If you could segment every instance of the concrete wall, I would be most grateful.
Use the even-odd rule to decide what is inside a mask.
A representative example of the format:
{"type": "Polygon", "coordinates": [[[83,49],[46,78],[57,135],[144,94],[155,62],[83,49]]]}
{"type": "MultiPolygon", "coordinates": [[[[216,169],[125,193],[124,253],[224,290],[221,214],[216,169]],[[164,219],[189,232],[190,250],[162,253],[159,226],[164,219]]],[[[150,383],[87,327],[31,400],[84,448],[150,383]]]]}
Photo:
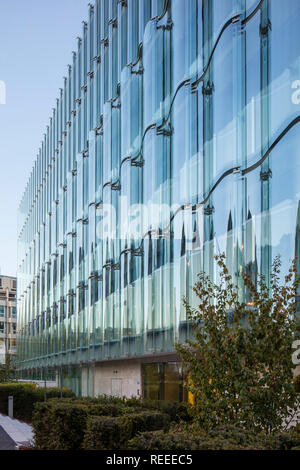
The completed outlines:
{"type": "Polygon", "coordinates": [[[81,371],[81,394],[84,398],[85,397],[89,396],[89,370],[87,367],[83,367],[81,371]]]}
{"type": "Polygon", "coordinates": [[[137,361],[117,361],[113,362],[95,364],[94,394],[95,397],[104,394],[108,395],[132,397],[133,396],[140,396],[142,392],[141,377],[141,364],[137,361]]]}

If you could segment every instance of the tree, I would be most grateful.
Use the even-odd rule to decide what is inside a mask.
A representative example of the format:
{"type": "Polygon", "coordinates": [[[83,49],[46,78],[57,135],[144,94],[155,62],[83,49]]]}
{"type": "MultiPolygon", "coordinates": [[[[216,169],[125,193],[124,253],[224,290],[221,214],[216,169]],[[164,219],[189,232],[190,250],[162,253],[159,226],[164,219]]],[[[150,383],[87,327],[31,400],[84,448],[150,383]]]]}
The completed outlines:
{"type": "Polygon", "coordinates": [[[2,383],[11,382],[15,380],[16,372],[16,368],[12,359],[12,355],[7,354],[5,357],[5,364],[1,365],[0,366],[0,383],[2,383]]]}
{"type": "Polygon", "coordinates": [[[297,311],[296,302],[299,280],[294,262],[283,282],[280,281],[281,257],[275,257],[268,287],[263,276],[258,276],[257,287],[252,281],[250,275],[242,274],[244,290],[247,294],[247,303],[241,300],[240,291],[234,284],[226,266],[225,254],[215,257],[219,273],[219,284],[214,284],[205,273],[198,274],[198,280],[193,289],[199,300],[199,307],[193,308],[185,301],[187,316],[192,325],[193,338],[175,346],[182,358],[187,380],[186,387],[194,395],[193,415],[201,426],[208,429],[217,425],[230,423],[271,433],[284,427],[293,419],[300,404],[299,395],[295,391],[292,357],[293,351],[292,347],[297,329],[297,311]]]}

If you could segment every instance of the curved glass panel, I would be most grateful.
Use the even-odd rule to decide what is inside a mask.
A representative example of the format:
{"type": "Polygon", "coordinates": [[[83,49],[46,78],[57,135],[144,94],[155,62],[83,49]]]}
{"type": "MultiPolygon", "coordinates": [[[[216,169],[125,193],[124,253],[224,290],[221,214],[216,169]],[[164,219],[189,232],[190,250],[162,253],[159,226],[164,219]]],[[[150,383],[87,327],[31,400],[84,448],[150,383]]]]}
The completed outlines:
{"type": "Polygon", "coordinates": [[[159,123],[162,118],[163,90],[163,79],[164,75],[163,70],[163,35],[162,30],[157,29],[156,21],[151,21],[146,25],[143,42],[144,47],[143,58],[143,65],[144,69],[143,84],[144,108],[143,118],[144,130],[151,124],[155,122],[159,123]]]}
{"type": "MultiPolygon", "coordinates": [[[[18,347],[20,375],[24,377],[61,375],[65,384],[71,384],[78,393],[89,394],[92,362],[123,359],[151,360],[154,353],[175,355],[174,341],[190,337],[191,333],[182,299],[184,295],[193,306],[198,302],[191,288],[202,269],[217,282],[214,255],[225,251],[228,270],[239,287],[240,297],[251,303],[250,295],[242,285],[242,273],[247,272],[255,283],[261,272],[269,282],[272,259],[278,254],[282,255],[284,273],[300,247],[300,195],[298,158],[300,119],[300,49],[298,35],[300,8],[298,0],[150,0],[129,0],[125,2],[98,0],[90,10],[65,80],[27,185],[19,209],[18,287],[19,293],[18,347]]],[[[157,364],[155,384],[165,391],[158,396],[174,396],[170,385],[182,372],[157,364]],[[161,377],[166,377],[165,385],[159,385],[161,377]]]]}

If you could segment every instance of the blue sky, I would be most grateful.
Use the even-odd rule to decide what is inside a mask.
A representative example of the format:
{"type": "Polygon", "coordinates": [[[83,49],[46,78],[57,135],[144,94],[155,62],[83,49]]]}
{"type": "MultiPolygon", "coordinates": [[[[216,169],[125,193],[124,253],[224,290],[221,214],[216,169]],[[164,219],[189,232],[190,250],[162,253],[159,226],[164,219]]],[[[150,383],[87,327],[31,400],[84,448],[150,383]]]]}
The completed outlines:
{"type": "Polygon", "coordinates": [[[88,0],[0,0],[0,80],[6,84],[6,105],[0,104],[0,212],[1,216],[0,229],[0,274],[15,275],[17,267],[17,209],[26,183],[30,173],[58,93],[58,89],[63,85],[63,77],[67,71],[67,64],[71,63],[71,52],[76,49],[76,37],[81,35],[82,27],[81,22],[87,18],[88,10],[88,0]]]}

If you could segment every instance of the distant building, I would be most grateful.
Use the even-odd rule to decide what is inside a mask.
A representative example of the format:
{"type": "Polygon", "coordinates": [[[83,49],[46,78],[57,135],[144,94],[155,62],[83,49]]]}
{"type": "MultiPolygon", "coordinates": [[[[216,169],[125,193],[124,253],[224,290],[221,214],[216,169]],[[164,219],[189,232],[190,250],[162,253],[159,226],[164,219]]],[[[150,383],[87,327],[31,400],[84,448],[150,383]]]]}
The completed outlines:
{"type": "Polygon", "coordinates": [[[5,364],[6,355],[16,355],[16,328],[17,320],[16,291],[17,283],[16,278],[5,276],[0,276],[0,364],[5,364]]]}

